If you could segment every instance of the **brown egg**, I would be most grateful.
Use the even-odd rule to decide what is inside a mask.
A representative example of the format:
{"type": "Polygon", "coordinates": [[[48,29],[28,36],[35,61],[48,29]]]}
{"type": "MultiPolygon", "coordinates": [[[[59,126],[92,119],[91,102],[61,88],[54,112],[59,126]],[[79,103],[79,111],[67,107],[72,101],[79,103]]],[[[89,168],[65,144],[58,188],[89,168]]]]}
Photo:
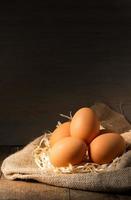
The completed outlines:
{"type": "Polygon", "coordinates": [[[58,141],[65,137],[71,136],[70,135],[70,121],[69,121],[67,122],[66,122],[60,125],[55,129],[51,135],[50,140],[50,145],[52,146],[58,141]]]}
{"type": "Polygon", "coordinates": [[[81,163],[83,160],[86,154],[87,146],[84,141],[81,140],[76,138],[70,137],[66,137],[54,144],[50,151],[49,157],[52,164],[57,167],[61,167],[68,166],[68,164],[72,164],[72,165],[81,163]]]}
{"type": "Polygon", "coordinates": [[[110,163],[114,159],[117,157],[118,157],[124,153],[125,149],[125,142],[124,140],[119,134],[115,133],[105,133],[98,136],[90,143],[89,150],[90,159],[95,163],[100,164],[110,163]]]}
{"type": "Polygon", "coordinates": [[[100,123],[97,118],[96,114],[95,113],[92,109],[85,107],[80,109],[79,109],[74,115],[71,122],[70,128],[71,136],[74,137],[78,138],[83,140],[88,144],[97,136],[99,135],[100,123]]]}

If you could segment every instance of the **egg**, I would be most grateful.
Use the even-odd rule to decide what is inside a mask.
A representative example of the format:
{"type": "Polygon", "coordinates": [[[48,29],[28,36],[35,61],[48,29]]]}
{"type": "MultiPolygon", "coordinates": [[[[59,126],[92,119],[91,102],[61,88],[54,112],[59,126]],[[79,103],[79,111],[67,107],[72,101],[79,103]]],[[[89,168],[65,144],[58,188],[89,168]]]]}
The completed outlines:
{"type": "Polygon", "coordinates": [[[50,137],[50,145],[52,146],[58,141],[65,137],[71,136],[70,135],[70,121],[66,122],[58,126],[53,132],[50,137]]]}
{"type": "Polygon", "coordinates": [[[118,157],[124,153],[126,146],[125,147],[125,142],[121,135],[120,135],[116,133],[105,133],[98,136],[90,143],[89,150],[90,159],[95,163],[100,164],[104,164],[109,163],[114,160],[117,156],[118,157]]]}
{"type": "Polygon", "coordinates": [[[70,130],[72,138],[73,137],[75,137],[83,140],[88,144],[97,136],[99,135],[100,123],[97,118],[96,114],[95,113],[92,109],[86,107],[82,107],[84,108],[79,109],[74,115],[71,121],[70,130]]]}
{"type": "Polygon", "coordinates": [[[86,154],[87,146],[84,141],[81,140],[76,138],[70,137],[66,137],[55,143],[51,149],[50,148],[49,156],[51,163],[56,167],[64,167],[69,165],[70,164],[75,165],[73,164],[78,164],[82,162],[86,154]]]}

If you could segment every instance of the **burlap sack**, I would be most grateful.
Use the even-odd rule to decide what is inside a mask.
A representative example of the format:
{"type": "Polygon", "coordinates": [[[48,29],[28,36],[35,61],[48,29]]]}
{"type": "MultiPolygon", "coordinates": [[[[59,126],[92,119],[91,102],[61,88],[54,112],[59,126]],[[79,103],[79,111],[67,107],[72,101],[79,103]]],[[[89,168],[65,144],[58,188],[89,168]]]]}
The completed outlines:
{"type": "MultiPolygon", "coordinates": [[[[112,171],[105,172],[94,174],[96,173],[86,173],[64,174],[44,174],[41,169],[39,169],[34,160],[32,154],[34,149],[38,144],[43,136],[37,138],[32,142],[26,146],[21,150],[11,155],[4,160],[1,169],[5,177],[6,178],[11,180],[18,179],[28,180],[31,179],[44,183],[57,186],[70,188],[77,189],[92,191],[111,192],[120,192],[118,193],[129,191],[131,188],[131,152],[130,148],[131,144],[131,132],[127,132],[122,135],[127,139],[129,146],[128,150],[123,156],[120,163],[117,164],[112,171]]],[[[98,103],[91,107],[95,110],[102,124],[105,128],[111,129],[109,130],[120,132],[118,133],[125,132],[131,130],[131,125],[125,120],[124,116],[111,110],[106,104],[98,103]]]]}

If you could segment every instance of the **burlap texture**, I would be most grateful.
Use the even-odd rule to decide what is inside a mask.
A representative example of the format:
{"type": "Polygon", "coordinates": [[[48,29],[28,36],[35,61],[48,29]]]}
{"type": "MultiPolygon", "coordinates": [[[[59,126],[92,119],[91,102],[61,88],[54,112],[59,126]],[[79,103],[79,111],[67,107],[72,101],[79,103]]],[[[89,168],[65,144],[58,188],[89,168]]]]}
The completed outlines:
{"type": "MultiPolygon", "coordinates": [[[[36,146],[40,141],[43,136],[38,137],[34,141],[30,143],[21,150],[11,155],[4,160],[1,169],[5,177],[6,178],[11,180],[18,179],[28,180],[31,179],[44,183],[57,186],[70,188],[77,189],[92,191],[109,192],[125,192],[131,190],[131,152],[130,148],[131,144],[131,132],[127,132],[122,135],[127,139],[129,145],[128,150],[123,156],[120,163],[118,163],[112,171],[99,173],[98,174],[92,173],[87,173],[65,174],[46,174],[42,173],[41,169],[38,168],[33,158],[33,151],[36,146]]],[[[124,116],[112,110],[106,105],[102,103],[98,103],[94,105],[93,104],[92,109],[94,109],[98,116],[103,126],[108,129],[122,133],[131,130],[131,125],[127,121],[124,116]]]]}

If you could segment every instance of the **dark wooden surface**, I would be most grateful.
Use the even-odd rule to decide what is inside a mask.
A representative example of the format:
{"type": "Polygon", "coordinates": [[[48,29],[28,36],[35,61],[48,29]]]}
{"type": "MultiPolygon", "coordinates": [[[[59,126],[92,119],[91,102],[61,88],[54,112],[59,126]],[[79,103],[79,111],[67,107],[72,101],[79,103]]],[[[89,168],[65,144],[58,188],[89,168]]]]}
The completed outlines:
{"type": "MultiPolygon", "coordinates": [[[[2,174],[0,176],[0,200],[23,200],[27,199],[32,200],[71,200],[84,200],[88,199],[93,200],[117,200],[129,200],[131,197],[129,194],[114,194],[102,193],[92,192],[77,190],[72,190],[72,189],[56,187],[31,181],[26,182],[22,181],[14,181],[6,180],[2,174]]],[[[20,149],[23,147],[15,146],[0,146],[0,165],[5,157],[20,149]]]]}

